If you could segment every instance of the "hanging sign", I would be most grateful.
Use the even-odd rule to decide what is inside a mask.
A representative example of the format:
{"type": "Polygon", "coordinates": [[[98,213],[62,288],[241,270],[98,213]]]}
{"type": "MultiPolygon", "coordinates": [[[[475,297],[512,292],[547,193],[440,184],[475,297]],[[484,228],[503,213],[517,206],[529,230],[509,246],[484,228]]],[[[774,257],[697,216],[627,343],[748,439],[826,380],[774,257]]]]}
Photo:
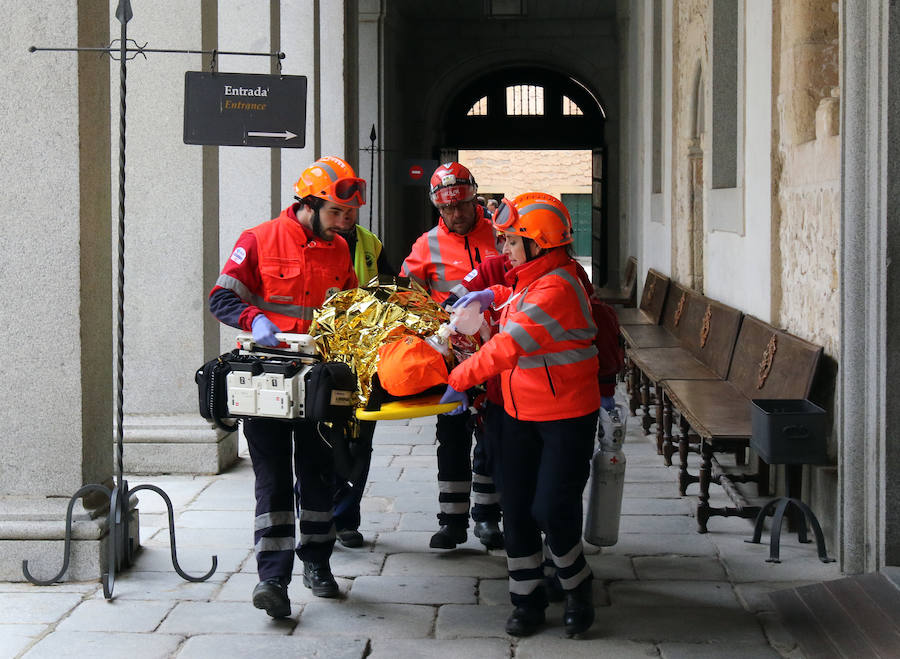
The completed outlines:
{"type": "Polygon", "coordinates": [[[438,166],[438,160],[412,159],[406,159],[401,162],[401,179],[405,185],[428,185],[431,175],[438,166]]]}
{"type": "Polygon", "coordinates": [[[294,148],[304,148],[305,142],[307,77],[301,76],[199,72],[187,71],[185,75],[184,120],[184,143],[189,144],[294,148]]]}

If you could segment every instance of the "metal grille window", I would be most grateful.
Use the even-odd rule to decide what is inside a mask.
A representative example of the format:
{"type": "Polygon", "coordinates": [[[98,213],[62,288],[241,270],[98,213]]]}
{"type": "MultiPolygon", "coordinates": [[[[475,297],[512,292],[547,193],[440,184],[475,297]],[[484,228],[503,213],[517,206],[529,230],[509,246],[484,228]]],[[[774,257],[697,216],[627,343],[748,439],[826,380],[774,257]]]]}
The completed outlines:
{"type": "Polygon", "coordinates": [[[544,91],[543,87],[534,85],[515,85],[506,88],[506,95],[507,115],[515,116],[534,115],[544,115],[544,91]]]}
{"type": "Polygon", "coordinates": [[[488,112],[487,105],[487,97],[485,96],[480,99],[473,104],[466,114],[468,116],[487,116],[488,112]]]}
{"type": "Polygon", "coordinates": [[[563,116],[583,116],[583,112],[579,106],[567,96],[562,96],[563,110],[563,116]]]}

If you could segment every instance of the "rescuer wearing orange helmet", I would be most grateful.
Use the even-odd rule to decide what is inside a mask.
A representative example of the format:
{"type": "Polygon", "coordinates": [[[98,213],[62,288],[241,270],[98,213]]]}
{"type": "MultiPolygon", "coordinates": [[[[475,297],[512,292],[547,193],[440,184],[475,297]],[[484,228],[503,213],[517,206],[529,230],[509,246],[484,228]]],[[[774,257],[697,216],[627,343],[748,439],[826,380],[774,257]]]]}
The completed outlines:
{"type": "MultiPolygon", "coordinates": [[[[430,200],[440,213],[439,224],[417,239],[401,268],[401,276],[407,276],[424,286],[437,303],[449,305],[468,291],[462,284],[464,277],[487,257],[498,254],[495,242],[495,232],[476,200],[477,185],[470,171],[457,161],[439,165],[430,179],[430,200]]],[[[474,467],[475,491],[475,504],[472,508],[476,536],[489,548],[502,547],[503,537],[499,528],[500,510],[490,470],[485,464],[482,448],[476,441],[474,465],[470,457],[472,445],[472,424],[467,415],[450,416],[440,415],[437,421],[436,437],[438,442],[437,455],[440,511],[438,517],[440,528],[429,541],[432,548],[451,549],[466,541],[474,467]]]]}
{"type": "MultiPolygon", "coordinates": [[[[352,167],[339,157],[324,156],[305,169],[295,185],[296,201],[277,217],[241,233],[209,297],[210,312],[223,323],[252,333],[254,341],[265,346],[278,346],[277,332],[307,332],[315,310],[333,292],[358,286],[347,244],[337,231],[340,221],[365,203],[365,181],[356,177],[352,167]]],[[[332,514],[335,485],[333,452],[318,435],[314,423],[306,419],[287,420],[252,418],[242,421],[255,474],[256,517],[254,527],[255,550],[260,581],[253,591],[252,603],[277,619],[291,614],[288,590],[295,552],[304,564],[303,583],[318,597],[336,597],[339,589],[328,565],[336,537],[332,514]],[[295,521],[299,517],[300,539],[295,548],[295,521]]]]}
{"type": "Polygon", "coordinates": [[[593,623],[592,574],[581,549],[582,493],[588,477],[600,402],[597,350],[593,342],[596,331],[587,294],[570,253],[571,223],[566,207],[550,194],[531,192],[503,201],[494,217],[494,226],[507,234],[503,252],[508,255],[512,268],[507,274],[507,286],[495,286],[463,296],[455,305],[479,304],[482,311],[501,306],[500,331],[477,352],[453,369],[442,402],[456,401],[467,405],[466,389],[500,373],[504,413],[501,432],[502,454],[499,469],[503,482],[502,501],[511,600],[515,608],[505,626],[509,635],[531,635],[544,623],[547,594],[544,587],[542,531],[566,596],[564,623],[568,636],[585,632],[593,623]]]}

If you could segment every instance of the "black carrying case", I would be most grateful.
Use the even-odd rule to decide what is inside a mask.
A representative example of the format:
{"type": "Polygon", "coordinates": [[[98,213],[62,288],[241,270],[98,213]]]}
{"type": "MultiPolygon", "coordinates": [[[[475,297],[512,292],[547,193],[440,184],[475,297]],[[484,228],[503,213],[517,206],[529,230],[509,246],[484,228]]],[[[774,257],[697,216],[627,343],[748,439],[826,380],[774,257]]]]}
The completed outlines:
{"type": "Polygon", "coordinates": [[[317,421],[346,421],[353,417],[355,409],[354,395],[357,388],[357,378],[350,366],[341,362],[319,362],[305,376],[305,417],[317,421]]]}

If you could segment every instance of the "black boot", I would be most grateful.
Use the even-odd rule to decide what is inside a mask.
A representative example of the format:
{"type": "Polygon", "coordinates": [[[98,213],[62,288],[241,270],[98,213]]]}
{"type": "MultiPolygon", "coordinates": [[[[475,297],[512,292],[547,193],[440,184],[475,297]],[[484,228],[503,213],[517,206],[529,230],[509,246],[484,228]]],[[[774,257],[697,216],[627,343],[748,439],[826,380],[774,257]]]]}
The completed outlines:
{"type": "Polygon", "coordinates": [[[587,631],[593,624],[595,615],[592,592],[592,579],[585,580],[574,589],[566,592],[566,601],[563,620],[567,636],[571,637],[587,631]]]}
{"type": "Polygon", "coordinates": [[[487,549],[500,549],[504,548],[504,539],[503,534],[496,521],[480,521],[474,523],[474,534],[487,549]]]}
{"type": "Polygon", "coordinates": [[[252,598],[252,602],[255,607],[260,609],[264,609],[268,615],[274,618],[281,618],[288,617],[291,612],[290,602],[287,593],[287,586],[281,578],[270,578],[260,582],[253,590],[252,598]]]}
{"type": "Polygon", "coordinates": [[[532,608],[523,606],[517,606],[507,620],[505,628],[508,634],[519,637],[529,636],[536,632],[545,621],[545,613],[543,609],[532,608]]]}
{"type": "Polygon", "coordinates": [[[562,602],[565,598],[565,593],[557,576],[555,574],[552,576],[546,576],[544,580],[544,585],[548,601],[553,602],[562,602]]]}
{"type": "Polygon", "coordinates": [[[311,589],[313,595],[318,597],[329,598],[336,597],[339,593],[338,586],[331,572],[328,562],[320,562],[304,561],[303,585],[311,589]]]}
{"type": "Polygon", "coordinates": [[[337,539],[344,547],[355,548],[363,546],[364,542],[364,538],[358,530],[354,529],[347,529],[343,530],[337,531],[337,539]]]}
{"type": "Polygon", "coordinates": [[[467,538],[466,527],[443,525],[438,532],[434,534],[430,540],[430,547],[438,549],[453,549],[459,544],[466,542],[467,538]]]}

